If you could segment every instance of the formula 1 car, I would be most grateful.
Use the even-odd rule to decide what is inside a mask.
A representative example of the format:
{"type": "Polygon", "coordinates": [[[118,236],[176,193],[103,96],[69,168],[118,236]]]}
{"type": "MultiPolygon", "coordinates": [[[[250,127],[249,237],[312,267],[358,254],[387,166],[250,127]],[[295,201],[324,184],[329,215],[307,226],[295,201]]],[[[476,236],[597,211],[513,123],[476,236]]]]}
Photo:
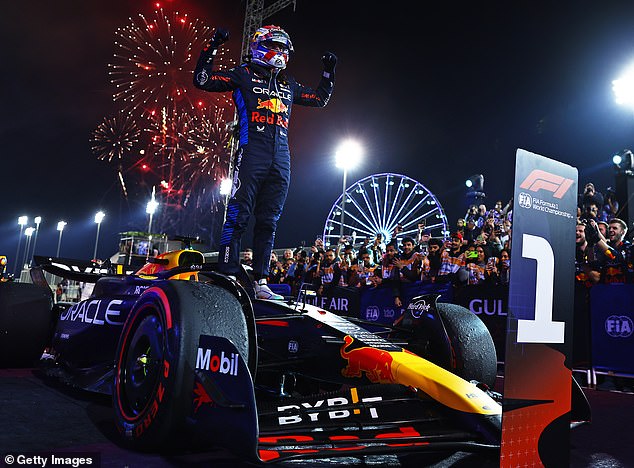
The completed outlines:
{"type": "MultiPolygon", "coordinates": [[[[385,326],[337,315],[294,298],[283,301],[255,300],[246,268],[237,279],[219,274],[200,252],[188,249],[158,255],[133,274],[125,274],[119,265],[108,266],[48,257],[36,257],[31,295],[37,289],[41,297],[15,321],[0,309],[2,330],[12,344],[32,342],[32,352],[21,351],[26,357],[42,353],[41,362],[46,374],[83,389],[112,395],[115,422],[124,443],[138,450],[161,451],[168,447],[205,448],[223,446],[254,462],[271,462],[292,458],[431,451],[499,451],[501,434],[501,407],[499,395],[492,391],[498,367],[492,338],[480,319],[462,306],[437,302],[437,295],[417,296],[394,326],[385,326]],[[95,285],[91,295],[80,302],[52,304],[44,272],[95,285]],[[45,335],[50,330],[46,343],[29,337],[45,335]]],[[[15,361],[4,365],[25,364],[14,353],[15,361]]]]}

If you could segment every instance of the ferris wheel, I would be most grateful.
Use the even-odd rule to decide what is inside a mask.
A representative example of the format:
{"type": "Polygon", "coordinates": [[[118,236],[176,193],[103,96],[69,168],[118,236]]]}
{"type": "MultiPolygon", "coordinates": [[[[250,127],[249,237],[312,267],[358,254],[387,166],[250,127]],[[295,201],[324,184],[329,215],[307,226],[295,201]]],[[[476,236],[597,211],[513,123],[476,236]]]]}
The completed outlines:
{"type": "Polygon", "coordinates": [[[367,238],[372,242],[377,234],[381,234],[383,243],[389,243],[397,224],[401,226],[400,238],[409,236],[415,239],[418,233],[418,225],[423,224],[430,230],[433,237],[446,237],[448,233],[447,219],[443,209],[435,196],[422,184],[406,176],[393,173],[382,173],[368,176],[358,181],[347,189],[333,204],[324,226],[323,239],[326,246],[337,244],[341,236],[351,239],[356,244],[367,238]]]}

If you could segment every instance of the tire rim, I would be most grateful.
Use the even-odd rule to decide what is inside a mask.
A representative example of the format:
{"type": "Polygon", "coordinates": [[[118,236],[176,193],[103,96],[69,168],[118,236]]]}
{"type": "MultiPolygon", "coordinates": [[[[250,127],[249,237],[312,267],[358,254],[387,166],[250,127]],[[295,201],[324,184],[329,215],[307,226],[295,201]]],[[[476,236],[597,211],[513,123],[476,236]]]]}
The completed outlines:
{"type": "Polygon", "coordinates": [[[144,316],[137,326],[129,342],[123,362],[123,367],[121,371],[121,402],[125,407],[124,412],[133,417],[143,414],[148,405],[152,402],[157,388],[165,352],[165,339],[162,321],[154,314],[144,316]]]}

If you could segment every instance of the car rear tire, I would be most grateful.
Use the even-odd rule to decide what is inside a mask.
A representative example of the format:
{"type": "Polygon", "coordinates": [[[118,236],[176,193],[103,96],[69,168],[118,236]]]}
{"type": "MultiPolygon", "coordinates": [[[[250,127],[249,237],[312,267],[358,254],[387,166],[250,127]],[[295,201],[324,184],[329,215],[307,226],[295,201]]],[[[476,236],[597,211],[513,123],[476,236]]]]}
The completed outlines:
{"type": "Polygon", "coordinates": [[[483,383],[494,389],[497,372],[497,356],[493,340],[488,330],[484,324],[477,316],[467,309],[459,305],[438,302],[436,307],[444,324],[450,343],[453,352],[451,368],[452,372],[468,381],[475,380],[483,383]]]}
{"type": "Polygon", "coordinates": [[[53,300],[51,291],[30,283],[8,282],[0,282],[0,368],[8,368],[31,367],[35,365],[49,342],[51,337],[53,320],[53,300]]]}
{"type": "Polygon", "coordinates": [[[116,354],[116,369],[113,394],[113,403],[117,428],[132,447],[141,450],[163,451],[178,447],[186,436],[185,425],[192,408],[195,363],[200,334],[228,338],[234,345],[247,363],[250,345],[247,321],[237,298],[224,288],[205,283],[169,280],[157,284],[144,292],[131,311],[124,325],[116,354]]]}

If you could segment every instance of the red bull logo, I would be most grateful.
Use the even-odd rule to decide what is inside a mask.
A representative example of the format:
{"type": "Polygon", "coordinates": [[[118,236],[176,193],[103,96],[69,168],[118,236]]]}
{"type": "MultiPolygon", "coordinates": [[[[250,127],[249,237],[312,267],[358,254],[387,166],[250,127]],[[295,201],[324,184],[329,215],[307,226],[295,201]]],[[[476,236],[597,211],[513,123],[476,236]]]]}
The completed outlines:
{"type": "Polygon", "coordinates": [[[265,123],[271,125],[275,124],[284,128],[288,128],[288,119],[280,115],[269,114],[268,116],[257,111],[253,111],[251,117],[251,121],[254,122],[263,124],[265,123]]]}
{"type": "Polygon", "coordinates": [[[376,348],[370,347],[361,347],[353,349],[348,349],[355,339],[347,334],[344,338],[344,343],[340,351],[341,357],[347,360],[348,364],[341,372],[344,377],[352,378],[355,377],[362,377],[362,373],[365,372],[367,379],[374,383],[378,383],[395,382],[391,369],[393,358],[390,352],[376,348]]]}
{"type": "Polygon", "coordinates": [[[284,104],[282,100],[278,98],[273,98],[265,100],[258,99],[257,109],[266,109],[274,113],[285,113],[288,111],[288,107],[284,104]]]}

